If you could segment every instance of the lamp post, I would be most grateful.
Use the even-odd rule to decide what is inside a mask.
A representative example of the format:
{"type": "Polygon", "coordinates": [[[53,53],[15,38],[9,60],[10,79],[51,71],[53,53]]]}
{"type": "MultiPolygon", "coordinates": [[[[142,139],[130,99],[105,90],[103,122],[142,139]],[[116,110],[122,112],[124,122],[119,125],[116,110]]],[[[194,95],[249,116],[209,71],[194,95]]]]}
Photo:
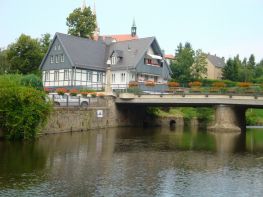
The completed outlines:
{"type": "Polygon", "coordinates": [[[111,84],[112,84],[111,73],[111,61],[109,58],[107,61],[106,77],[106,81],[105,92],[107,95],[111,95],[113,94],[111,84]]]}

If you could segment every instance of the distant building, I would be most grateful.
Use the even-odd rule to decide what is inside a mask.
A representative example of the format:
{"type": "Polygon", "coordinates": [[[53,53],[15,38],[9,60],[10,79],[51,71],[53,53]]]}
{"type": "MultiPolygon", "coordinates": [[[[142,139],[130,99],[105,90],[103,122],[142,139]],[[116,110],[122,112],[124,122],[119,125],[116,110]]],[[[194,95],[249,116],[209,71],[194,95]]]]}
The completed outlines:
{"type": "Polygon", "coordinates": [[[224,58],[219,57],[215,55],[213,55],[207,54],[207,76],[206,74],[205,78],[210,79],[222,79],[222,69],[223,69],[225,65],[225,61],[224,58]]]}
{"type": "Polygon", "coordinates": [[[170,65],[171,63],[171,61],[175,60],[175,56],[171,54],[165,54],[165,58],[168,64],[170,65]]]}

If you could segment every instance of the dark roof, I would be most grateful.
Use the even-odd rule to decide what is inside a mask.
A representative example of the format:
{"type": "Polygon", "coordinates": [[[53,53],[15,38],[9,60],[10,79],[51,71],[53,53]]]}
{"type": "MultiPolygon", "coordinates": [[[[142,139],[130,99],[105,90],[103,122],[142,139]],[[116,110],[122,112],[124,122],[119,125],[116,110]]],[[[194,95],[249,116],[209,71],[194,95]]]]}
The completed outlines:
{"type": "Polygon", "coordinates": [[[102,42],[95,41],[85,38],[78,37],[70,35],[60,33],[56,33],[57,37],[61,43],[68,55],[70,59],[73,64],[73,66],[85,68],[92,68],[96,69],[103,70],[106,68],[105,61],[105,51],[106,47],[104,43],[102,42]]]}
{"type": "Polygon", "coordinates": [[[154,37],[150,37],[148,38],[143,38],[135,40],[125,41],[113,43],[110,45],[109,54],[111,54],[115,51],[122,51],[122,55],[123,57],[122,61],[118,64],[116,65],[112,65],[112,70],[130,68],[135,68],[138,63],[141,59],[147,50],[148,48],[152,43],[155,38],[154,37]]]}
{"type": "Polygon", "coordinates": [[[221,68],[223,68],[225,65],[224,58],[221,58],[214,55],[207,54],[207,57],[210,62],[215,66],[221,68]]]}

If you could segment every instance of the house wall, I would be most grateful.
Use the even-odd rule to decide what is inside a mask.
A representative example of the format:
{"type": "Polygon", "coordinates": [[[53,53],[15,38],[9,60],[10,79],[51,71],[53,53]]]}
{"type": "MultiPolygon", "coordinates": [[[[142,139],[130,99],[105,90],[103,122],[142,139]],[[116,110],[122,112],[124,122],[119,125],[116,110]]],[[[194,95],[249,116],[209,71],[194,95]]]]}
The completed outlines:
{"type": "Polygon", "coordinates": [[[43,79],[43,83],[44,87],[55,87],[74,86],[81,86],[94,89],[99,89],[104,86],[105,82],[105,72],[94,71],[90,70],[80,69],[58,69],[60,70],[55,70],[43,71],[42,73],[43,79]],[[98,75],[101,75],[101,81],[98,81],[98,75]],[[88,79],[88,73],[90,73],[91,77],[89,81],[88,79]],[[55,79],[56,72],[58,72],[58,78],[55,79]],[[65,73],[67,72],[68,74],[65,73]]]}
{"type": "Polygon", "coordinates": [[[214,66],[207,58],[207,79],[221,79],[222,77],[222,68],[221,68],[214,66]]]}

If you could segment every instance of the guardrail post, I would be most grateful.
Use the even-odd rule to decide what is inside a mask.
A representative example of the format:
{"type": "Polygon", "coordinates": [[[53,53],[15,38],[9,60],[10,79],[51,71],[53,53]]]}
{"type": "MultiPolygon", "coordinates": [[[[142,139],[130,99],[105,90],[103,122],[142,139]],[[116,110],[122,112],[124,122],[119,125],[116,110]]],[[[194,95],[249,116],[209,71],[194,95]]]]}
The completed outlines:
{"type": "Polygon", "coordinates": [[[69,105],[69,97],[68,99],[69,95],[68,94],[66,98],[67,108],[69,105]]]}

